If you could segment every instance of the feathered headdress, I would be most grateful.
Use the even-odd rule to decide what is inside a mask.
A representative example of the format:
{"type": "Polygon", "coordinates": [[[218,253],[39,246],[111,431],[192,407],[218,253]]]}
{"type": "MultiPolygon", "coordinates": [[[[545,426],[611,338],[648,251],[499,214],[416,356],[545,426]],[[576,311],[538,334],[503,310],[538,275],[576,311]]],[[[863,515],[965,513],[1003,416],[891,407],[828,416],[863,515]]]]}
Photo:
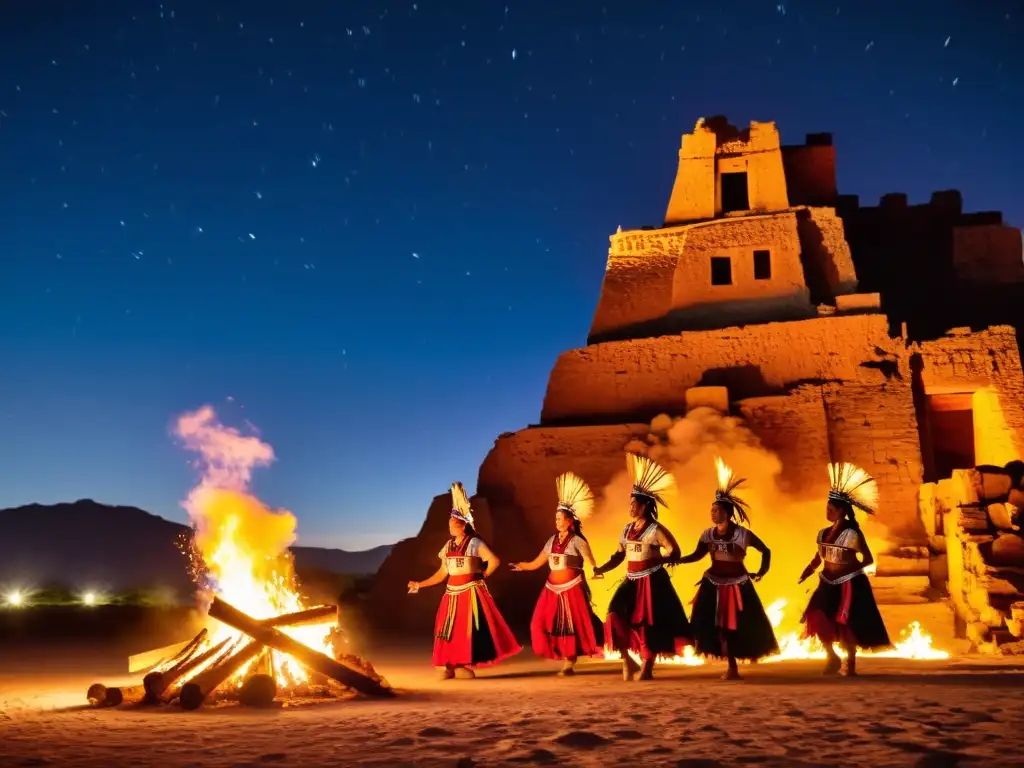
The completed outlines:
{"type": "Polygon", "coordinates": [[[736,489],[745,482],[745,478],[738,478],[729,466],[725,464],[721,457],[716,457],[715,461],[716,465],[718,485],[715,495],[716,501],[727,503],[735,510],[743,523],[749,523],[747,503],[734,493],[736,489]]]}
{"type": "Polygon", "coordinates": [[[590,488],[579,476],[571,472],[565,472],[556,479],[556,486],[558,497],[558,509],[566,512],[578,520],[584,520],[591,512],[594,505],[594,498],[590,488]]]}
{"type": "Polygon", "coordinates": [[[627,465],[632,482],[632,496],[653,500],[657,505],[668,507],[664,497],[665,493],[675,488],[675,479],[670,473],[648,457],[635,454],[627,453],[627,465]]]}
{"type": "Polygon", "coordinates": [[[830,486],[829,499],[846,503],[869,514],[873,515],[878,502],[878,490],[876,481],[864,470],[850,463],[829,463],[830,486]]]}
{"type": "Polygon", "coordinates": [[[469,525],[473,525],[474,520],[468,497],[465,488],[461,482],[456,482],[451,485],[452,509],[451,516],[469,525]]]}

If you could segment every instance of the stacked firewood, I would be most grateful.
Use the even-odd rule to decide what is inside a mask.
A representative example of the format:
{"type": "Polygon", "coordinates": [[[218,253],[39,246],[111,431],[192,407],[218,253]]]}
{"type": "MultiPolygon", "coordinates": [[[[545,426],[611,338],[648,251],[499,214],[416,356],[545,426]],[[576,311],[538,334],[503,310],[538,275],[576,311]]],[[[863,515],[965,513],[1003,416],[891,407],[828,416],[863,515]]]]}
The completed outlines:
{"type": "MultiPolygon", "coordinates": [[[[241,632],[242,636],[206,648],[207,630],[202,630],[193,640],[182,645],[170,659],[161,662],[143,678],[142,684],[128,687],[108,687],[98,683],[89,688],[86,699],[95,707],[113,707],[124,703],[163,704],[178,702],[183,709],[194,710],[215,697],[235,696],[243,705],[267,706],[278,696],[277,679],[272,650],[284,653],[306,668],[313,677],[313,684],[289,688],[289,695],[337,696],[352,692],[375,696],[393,696],[393,690],[366,660],[343,652],[343,642],[331,642],[334,659],[279,631],[279,627],[324,623],[333,617],[337,626],[337,606],[322,606],[259,621],[216,597],[210,607],[209,616],[241,632]],[[242,685],[229,692],[224,684],[249,665],[242,685]]],[[[341,640],[340,630],[332,629],[330,638],[341,640]]],[[[144,655],[151,658],[169,649],[159,649],[144,655]]]]}

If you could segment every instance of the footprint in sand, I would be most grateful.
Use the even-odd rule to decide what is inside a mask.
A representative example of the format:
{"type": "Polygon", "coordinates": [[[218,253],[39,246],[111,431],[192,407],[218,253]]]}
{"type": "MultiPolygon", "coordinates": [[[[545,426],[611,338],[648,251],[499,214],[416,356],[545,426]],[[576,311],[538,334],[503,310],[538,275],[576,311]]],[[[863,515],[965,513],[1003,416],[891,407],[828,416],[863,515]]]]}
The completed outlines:
{"type": "Polygon", "coordinates": [[[409,737],[400,737],[390,742],[387,743],[386,746],[393,747],[400,747],[409,746],[415,743],[413,739],[409,737]]]}
{"type": "Polygon", "coordinates": [[[877,735],[885,735],[899,733],[905,733],[907,729],[902,727],[888,725],[881,723],[872,723],[867,726],[865,730],[870,733],[877,735]]]}
{"type": "Polygon", "coordinates": [[[783,714],[788,717],[801,718],[805,716],[805,714],[802,710],[795,708],[791,708],[786,710],[783,714]]]}
{"type": "Polygon", "coordinates": [[[518,763],[545,764],[557,763],[559,759],[554,753],[545,749],[539,748],[533,750],[526,754],[509,758],[509,762],[518,763]]]}
{"type": "Polygon", "coordinates": [[[419,736],[425,738],[437,738],[453,736],[453,732],[439,727],[427,727],[418,733],[419,736]]]}
{"type": "Polygon", "coordinates": [[[589,731],[581,730],[574,730],[555,737],[554,741],[563,746],[584,749],[591,749],[603,746],[609,744],[609,740],[599,735],[589,731]]]}
{"type": "Polygon", "coordinates": [[[621,740],[640,740],[644,738],[644,734],[635,730],[618,730],[613,732],[614,737],[621,740]]]}

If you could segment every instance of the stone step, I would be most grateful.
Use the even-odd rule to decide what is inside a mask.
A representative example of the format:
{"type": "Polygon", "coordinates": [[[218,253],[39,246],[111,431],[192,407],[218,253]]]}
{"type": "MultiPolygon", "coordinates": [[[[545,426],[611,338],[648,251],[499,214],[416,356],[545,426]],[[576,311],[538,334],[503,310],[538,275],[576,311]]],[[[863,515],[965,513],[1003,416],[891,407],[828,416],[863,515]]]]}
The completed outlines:
{"type": "Polygon", "coordinates": [[[905,557],[883,554],[876,557],[876,570],[875,575],[879,577],[900,576],[928,576],[930,557],[905,557]]]}
{"type": "Polygon", "coordinates": [[[926,575],[919,575],[883,576],[873,575],[869,578],[876,601],[879,605],[888,604],[921,604],[933,601],[927,595],[930,585],[930,578],[926,575]]]}

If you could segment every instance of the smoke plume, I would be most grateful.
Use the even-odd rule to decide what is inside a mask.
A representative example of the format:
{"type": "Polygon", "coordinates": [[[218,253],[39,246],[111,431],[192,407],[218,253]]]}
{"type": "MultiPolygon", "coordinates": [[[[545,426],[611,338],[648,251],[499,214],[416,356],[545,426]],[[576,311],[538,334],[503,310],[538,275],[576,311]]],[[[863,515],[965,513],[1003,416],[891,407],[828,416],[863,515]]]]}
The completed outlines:
{"type": "MultiPolygon", "coordinates": [[[[757,589],[765,606],[783,597],[787,602],[781,631],[795,630],[814,578],[798,586],[797,579],[815,554],[815,534],[828,523],[825,517],[826,498],[796,500],[780,489],[781,458],[763,447],[757,437],[736,417],[724,417],[711,408],[696,408],[680,419],[662,415],[652,421],[648,440],[631,443],[625,450],[650,456],[675,475],[677,490],[667,509],[659,510],[659,521],[671,531],[684,555],[693,551],[701,532],[712,525],[710,511],[717,485],[715,457],[720,455],[739,477],[747,478],[736,493],[749,504],[750,527],[772,551],[771,569],[757,589]]],[[[604,489],[594,515],[585,528],[599,565],[614,552],[628,517],[631,483],[623,461],[623,470],[604,489]]],[[[706,558],[698,563],[671,567],[672,580],[688,612],[697,585],[710,560],[706,558]]],[[[591,584],[598,613],[603,616],[625,566],[591,584]]],[[[750,549],[745,563],[752,574],[760,568],[760,554],[750,549]]],[[[873,527],[866,532],[876,553],[882,546],[873,527]]],[[[821,457],[822,488],[827,488],[827,457],[821,457]]]]}
{"type": "Polygon", "coordinates": [[[244,593],[250,584],[290,582],[294,577],[288,548],[296,541],[296,518],[286,509],[271,510],[249,491],[253,468],[269,465],[275,459],[272,447],[254,436],[247,436],[219,421],[213,408],[207,405],[178,418],[174,432],[190,450],[198,454],[195,464],[202,476],[183,503],[194,528],[193,550],[202,562],[195,563],[196,575],[220,592],[230,594],[244,593]]]}

